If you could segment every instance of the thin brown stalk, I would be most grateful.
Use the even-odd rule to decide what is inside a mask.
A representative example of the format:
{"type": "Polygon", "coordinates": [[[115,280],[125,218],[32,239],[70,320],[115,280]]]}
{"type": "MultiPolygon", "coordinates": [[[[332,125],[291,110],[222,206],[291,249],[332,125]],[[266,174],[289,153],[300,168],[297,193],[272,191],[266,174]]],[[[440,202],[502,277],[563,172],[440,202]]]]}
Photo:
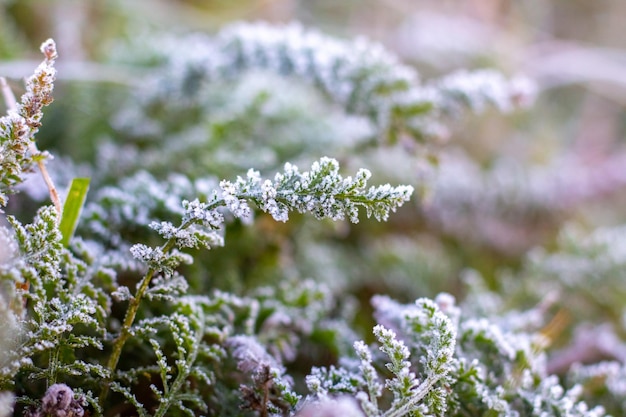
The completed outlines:
{"type": "MultiPolygon", "coordinates": [[[[43,160],[39,159],[37,161],[37,165],[45,182],[56,211],[58,220],[59,222],[62,215],[62,204],[58,193],[53,181],[48,172],[43,160]]],[[[18,104],[14,95],[9,85],[4,77],[0,77],[0,87],[2,91],[3,97],[9,111],[18,112],[18,104]]],[[[34,155],[40,153],[34,141],[30,145],[30,152],[34,155]]]]}

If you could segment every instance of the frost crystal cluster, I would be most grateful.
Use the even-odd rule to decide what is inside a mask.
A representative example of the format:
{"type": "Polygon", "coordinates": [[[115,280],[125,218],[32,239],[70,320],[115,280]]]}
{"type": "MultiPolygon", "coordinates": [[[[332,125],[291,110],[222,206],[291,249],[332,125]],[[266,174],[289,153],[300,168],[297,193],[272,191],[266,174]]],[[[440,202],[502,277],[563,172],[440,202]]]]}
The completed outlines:
{"type": "MultiPolygon", "coordinates": [[[[6,103],[9,110],[7,115],[0,117],[0,207],[6,206],[8,199],[7,194],[12,188],[23,180],[23,176],[31,167],[35,159],[44,158],[45,154],[39,153],[34,143],[34,136],[39,129],[43,115],[43,107],[49,105],[52,101],[52,93],[56,72],[54,65],[57,55],[56,46],[53,40],[49,39],[41,45],[41,51],[46,58],[37,68],[34,74],[26,80],[26,90],[19,103],[6,103]]],[[[5,78],[0,77],[0,84],[4,92],[8,88],[5,78]]],[[[13,99],[5,94],[8,100],[13,99]]]]}

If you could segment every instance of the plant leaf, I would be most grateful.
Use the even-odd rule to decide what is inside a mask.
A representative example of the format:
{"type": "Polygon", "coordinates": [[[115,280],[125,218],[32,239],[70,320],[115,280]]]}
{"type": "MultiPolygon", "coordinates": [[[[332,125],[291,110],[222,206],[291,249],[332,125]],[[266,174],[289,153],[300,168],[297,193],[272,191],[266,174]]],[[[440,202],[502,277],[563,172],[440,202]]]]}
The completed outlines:
{"type": "Polygon", "coordinates": [[[90,181],[90,178],[73,178],[70,189],[67,195],[63,210],[60,226],[60,230],[62,234],[62,244],[67,247],[75,230],[81,210],[84,204],[90,181]]]}

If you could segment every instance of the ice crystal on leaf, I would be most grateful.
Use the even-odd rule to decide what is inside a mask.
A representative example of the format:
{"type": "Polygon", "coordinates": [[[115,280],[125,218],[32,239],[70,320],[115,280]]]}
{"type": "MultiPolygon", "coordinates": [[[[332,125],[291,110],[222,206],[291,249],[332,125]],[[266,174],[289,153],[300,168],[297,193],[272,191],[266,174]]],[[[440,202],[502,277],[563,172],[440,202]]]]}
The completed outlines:
{"type": "MultiPolygon", "coordinates": [[[[194,259],[175,248],[188,248],[222,241],[215,233],[223,227],[225,211],[235,218],[248,218],[253,211],[247,202],[252,202],[278,220],[286,221],[288,211],[311,212],[318,218],[343,219],[347,217],[354,222],[358,221],[358,208],[362,207],[379,220],[386,219],[390,211],[394,211],[411,197],[412,188],[408,186],[392,187],[388,185],[366,189],[369,174],[361,170],[354,179],[341,177],[337,161],[324,158],[314,164],[309,172],[300,173],[297,167],[287,163],[284,173],[276,174],[274,182],[262,180],[258,172],[249,169],[246,178],[238,177],[235,182],[221,181],[218,189],[207,196],[207,201],[183,201],[181,209],[174,209],[180,214],[181,222],[179,227],[170,222],[150,222],[150,227],[167,240],[162,246],[154,248],[143,244],[135,244],[130,248],[131,254],[148,268],[130,299],[124,289],[116,292],[118,300],[129,299],[129,305],[120,334],[115,340],[112,354],[107,367],[110,374],[114,372],[128,338],[155,333],[155,326],[168,326],[179,348],[177,364],[190,351],[183,347],[185,338],[179,339],[179,333],[188,334],[191,324],[183,321],[185,316],[149,319],[134,323],[142,298],[174,300],[187,289],[186,280],[175,271],[182,263],[191,263],[194,259]]],[[[253,386],[242,388],[247,406],[253,409],[289,410],[297,404],[298,397],[283,378],[281,368],[271,366],[270,361],[262,361],[263,355],[252,355],[261,361],[252,373],[253,386]],[[267,401],[267,392],[270,388],[281,392],[278,399],[267,401]]],[[[174,402],[183,411],[188,410],[180,401],[173,401],[177,394],[152,386],[161,410],[167,410],[174,402]]],[[[143,414],[146,410],[128,388],[119,381],[110,380],[110,388],[121,394],[143,414]]],[[[168,367],[156,339],[148,339],[156,355],[164,387],[168,386],[168,367]]],[[[175,382],[182,378],[175,387],[177,392],[185,386],[184,382],[195,358],[194,353],[185,368],[179,368],[175,382]]],[[[234,348],[234,353],[241,363],[250,363],[243,348],[234,348]]],[[[245,338],[233,338],[231,343],[249,340],[245,338]]],[[[127,210],[121,208],[120,213],[136,211],[132,206],[127,210]]],[[[294,356],[283,349],[281,353],[284,357],[294,356]]],[[[128,381],[133,381],[134,372],[127,377],[128,381]]],[[[252,371],[247,364],[242,370],[252,371]]],[[[147,210],[146,220],[152,215],[147,210]]],[[[113,188],[108,195],[116,194],[113,188]]],[[[189,341],[195,337],[190,334],[189,341]]]]}
{"type": "MultiPolygon", "coordinates": [[[[263,180],[257,171],[249,170],[245,178],[239,176],[235,182],[224,180],[219,183],[220,191],[212,193],[206,202],[183,200],[182,209],[174,209],[182,214],[182,221],[179,227],[169,222],[150,222],[150,226],[169,242],[162,248],[152,248],[142,244],[137,244],[130,248],[132,256],[155,270],[163,270],[169,273],[182,263],[191,263],[192,259],[177,251],[169,251],[173,245],[183,248],[223,244],[223,240],[217,231],[221,229],[225,220],[222,210],[226,209],[234,218],[247,219],[253,214],[248,202],[252,202],[278,221],[288,221],[288,212],[312,213],[317,219],[348,220],[358,223],[359,208],[364,207],[368,217],[372,216],[381,221],[387,220],[389,214],[409,200],[413,191],[411,186],[394,186],[388,185],[366,187],[371,174],[366,170],[360,170],[355,177],[342,177],[339,173],[339,165],[336,160],[325,157],[314,163],[310,171],[301,173],[297,166],[287,163],[283,172],[275,174],[274,181],[263,180]]],[[[134,212],[133,203],[121,212],[134,212]]],[[[146,211],[146,221],[151,214],[146,211]]]]}
{"type": "Polygon", "coordinates": [[[108,296],[91,282],[89,265],[74,256],[62,246],[55,210],[51,207],[42,207],[31,224],[23,225],[14,218],[8,217],[15,234],[19,254],[8,269],[0,268],[0,278],[6,279],[22,278],[22,282],[15,292],[9,317],[23,330],[14,336],[19,342],[0,371],[0,382],[4,388],[10,386],[12,380],[19,373],[34,379],[44,379],[51,384],[63,376],[84,375],[88,377],[106,377],[108,372],[100,365],[83,360],[73,355],[85,348],[103,349],[103,319],[107,316],[110,302],[108,296]],[[48,357],[48,363],[43,365],[40,358],[48,357]]]}
{"type": "Polygon", "coordinates": [[[307,379],[307,385],[313,394],[307,398],[308,402],[323,401],[347,393],[354,394],[366,416],[434,415],[438,416],[462,414],[470,402],[474,411],[469,414],[479,416],[495,413],[508,416],[562,415],[581,416],[585,415],[604,416],[603,410],[598,407],[593,408],[581,401],[582,391],[576,387],[568,389],[560,385],[556,376],[546,376],[544,356],[528,343],[534,338],[521,330],[505,333],[504,329],[475,317],[465,315],[448,293],[436,298],[453,317],[448,317],[433,300],[419,299],[415,304],[403,305],[381,295],[374,298],[375,314],[379,323],[373,330],[378,343],[370,348],[363,341],[357,341],[354,346],[358,361],[346,360],[343,368],[315,369],[307,379]],[[479,334],[474,330],[477,323],[483,323],[483,331],[479,334]],[[385,355],[376,355],[375,346],[385,355]],[[382,375],[385,379],[384,385],[379,381],[382,375]]]}
{"type": "Polygon", "coordinates": [[[485,70],[422,84],[416,69],[402,63],[393,53],[377,43],[361,38],[352,41],[333,38],[295,22],[282,25],[272,25],[265,23],[236,23],[226,27],[214,38],[196,34],[185,37],[164,37],[156,41],[151,38],[143,47],[151,50],[162,69],[146,83],[139,96],[142,101],[119,113],[120,127],[135,137],[147,137],[158,138],[167,124],[145,110],[157,105],[170,105],[175,102],[175,108],[183,114],[190,109],[207,106],[203,97],[211,87],[240,78],[251,72],[263,71],[284,78],[291,77],[311,85],[348,114],[358,116],[372,126],[368,135],[380,141],[395,141],[404,136],[422,139],[446,135],[447,130],[442,123],[442,116],[457,112],[463,108],[480,111],[489,103],[507,110],[525,103],[525,98],[532,98],[532,83],[528,80],[521,82],[522,76],[510,81],[493,71],[485,70]]]}
{"type": "MultiPolygon", "coordinates": [[[[179,311],[168,317],[141,321],[133,328],[133,334],[137,337],[146,339],[153,350],[157,368],[144,368],[138,367],[128,371],[120,371],[116,377],[122,381],[136,381],[141,372],[149,373],[155,371],[160,379],[160,385],[151,384],[150,388],[154,395],[158,405],[152,416],[166,416],[172,409],[177,409],[187,414],[194,414],[189,407],[206,410],[206,406],[200,401],[195,390],[189,381],[193,379],[210,384],[213,378],[199,363],[201,358],[208,359],[216,359],[222,354],[203,342],[208,318],[200,305],[192,302],[180,303],[179,311]],[[164,328],[168,330],[170,339],[175,345],[174,361],[170,363],[161,346],[162,342],[156,338],[159,330],[164,328]]],[[[123,395],[130,403],[134,405],[140,415],[148,415],[145,406],[139,402],[124,383],[115,381],[112,385],[112,389],[123,395]]]]}
{"type": "Polygon", "coordinates": [[[276,174],[273,182],[269,180],[262,181],[257,172],[249,171],[246,181],[240,177],[236,183],[222,182],[221,185],[227,205],[237,217],[246,217],[249,211],[241,200],[236,195],[248,197],[277,221],[288,221],[288,211],[309,212],[319,219],[328,218],[335,220],[349,219],[352,223],[358,223],[358,207],[364,207],[368,217],[372,216],[381,221],[387,220],[389,214],[409,199],[413,191],[411,186],[392,187],[388,184],[383,186],[367,188],[367,181],[371,175],[368,170],[360,170],[354,178],[350,177],[343,178],[339,173],[339,166],[336,160],[329,158],[323,158],[313,164],[309,172],[300,173],[298,167],[286,163],[283,173],[276,174]]]}
{"type": "Polygon", "coordinates": [[[436,384],[449,383],[453,379],[446,379],[457,360],[453,359],[456,333],[450,321],[429,299],[419,299],[414,307],[401,309],[403,315],[395,316],[398,320],[397,324],[403,328],[403,337],[408,338],[406,343],[391,329],[379,324],[374,327],[373,332],[378,342],[379,349],[384,355],[386,362],[384,366],[390,373],[384,384],[380,384],[378,373],[373,361],[374,356],[368,346],[362,341],[355,342],[354,349],[360,362],[358,366],[356,375],[345,371],[316,370],[308,380],[309,387],[313,389],[317,398],[325,398],[329,392],[340,392],[338,388],[343,384],[355,393],[366,416],[402,416],[410,413],[434,411],[446,411],[446,397],[436,384]],[[386,411],[380,409],[379,401],[383,393],[383,387],[392,394],[392,400],[386,411]],[[414,355],[423,355],[417,368],[415,360],[410,358],[414,355]],[[423,373],[419,375],[413,369],[418,369],[423,373]],[[335,376],[343,375],[340,379],[335,376]]]}
{"type": "Polygon", "coordinates": [[[485,70],[473,71],[461,70],[434,82],[435,94],[439,96],[439,107],[450,114],[459,113],[464,106],[468,107],[478,113],[484,111],[490,104],[504,112],[509,112],[517,107],[529,105],[534,99],[536,95],[536,86],[527,77],[519,76],[507,80],[500,72],[492,70],[485,70]]]}

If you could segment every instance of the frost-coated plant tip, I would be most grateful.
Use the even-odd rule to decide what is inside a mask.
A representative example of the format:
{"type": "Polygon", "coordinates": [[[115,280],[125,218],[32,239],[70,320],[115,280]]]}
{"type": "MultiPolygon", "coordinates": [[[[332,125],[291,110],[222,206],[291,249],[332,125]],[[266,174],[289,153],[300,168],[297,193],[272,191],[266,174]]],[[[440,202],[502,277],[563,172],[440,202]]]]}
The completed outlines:
{"type": "MultiPolygon", "coordinates": [[[[48,154],[37,151],[33,138],[39,129],[43,115],[42,109],[53,101],[52,94],[56,73],[54,65],[57,57],[56,45],[53,40],[49,39],[41,45],[41,51],[45,57],[44,61],[37,67],[34,74],[26,80],[26,92],[22,95],[19,103],[6,102],[8,109],[7,115],[0,117],[0,209],[6,205],[8,201],[7,194],[13,191],[14,187],[23,181],[25,173],[29,171],[37,158],[46,158],[48,154]]],[[[9,91],[5,96],[5,100],[9,101],[13,94],[9,91]]],[[[5,84],[3,79],[3,89],[9,89],[5,84]]]]}

